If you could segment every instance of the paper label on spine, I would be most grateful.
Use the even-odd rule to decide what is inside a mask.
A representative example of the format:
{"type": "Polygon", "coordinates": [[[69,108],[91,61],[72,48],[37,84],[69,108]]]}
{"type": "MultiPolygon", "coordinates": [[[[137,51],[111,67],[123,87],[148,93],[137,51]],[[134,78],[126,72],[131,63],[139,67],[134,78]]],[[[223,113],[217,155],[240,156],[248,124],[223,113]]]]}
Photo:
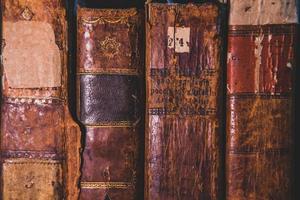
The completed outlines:
{"type": "Polygon", "coordinates": [[[190,39],[190,28],[188,27],[168,27],[168,48],[171,49],[175,49],[175,52],[178,53],[189,53],[190,49],[189,47],[190,39]]]}
{"type": "Polygon", "coordinates": [[[4,21],[3,26],[3,36],[5,40],[5,45],[3,51],[3,63],[5,76],[10,88],[40,88],[57,87],[61,86],[61,63],[62,65],[60,51],[56,41],[54,30],[51,24],[44,22],[20,20],[16,22],[4,21]]]}

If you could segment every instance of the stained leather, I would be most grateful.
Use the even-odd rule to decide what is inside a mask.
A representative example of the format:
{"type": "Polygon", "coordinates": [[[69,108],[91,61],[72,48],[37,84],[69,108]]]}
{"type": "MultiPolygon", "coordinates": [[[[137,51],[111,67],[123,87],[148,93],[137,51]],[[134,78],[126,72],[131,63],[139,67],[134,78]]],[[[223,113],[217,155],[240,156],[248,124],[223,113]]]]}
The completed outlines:
{"type": "Polygon", "coordinates": [[[2,55],[4,59],[2,65],[2,81],[1,130],[1,186],[0,199],[6,200],[11,199],[57,200],[64,199],[74,200],[78,198],[79,192],[78,182],[80,173],[80,130],[78,126],[72,119],[68,109],[67,76],[67,27],[64,4],[62,0],[55,0],[51,1],[43,0],[36,1],[32,0],[25,1],[19,0],[3,0],[1,5],[2,21],[2,55]],[[15,52],[16,41],[20,43],[19,48],[15,52]],[[44,38],[48,41],[39,41],[44,38]],[[25,67],[26,72],[22,73],[25,67]],[[45,49],[40,49],[42,45],[45,49]]]}
{"type": "Polygon", "coordinates": [[[214,4],[189,4],[185,5],[175,4],[171,5],[154,3],[148,4],[147,31],[146,81],[147,89],[146,142],[145,200],[180,200],[184,199],[199,200],[216,200],[224,198],[222,194],[223,185],[222,174],[223,167],[222,162],[222,148],[221,144],[222,138],[222,85],[221,46],[222,40],[220,36],[221,26],[220,21],[222,14],[218,6],[214,4]]]}
{"type": "Polygon", "coordinates": [[[78,117],[84,126],[84,146],[80,196],[80,200],[99,199],[121,199],[125,200],[138,199],[143,199],[143,159],[143,113],[143,75],[144,71],[143,60],[143,13],[136,9],[97,9],[79,8],[78,13],[78,26],[77,41],[78,47],[77,56],[78,60],[77,73],[77,88],[78,92],[77,105],[78,117]]]}
{"type": "Polygon", "coordinates": [[[295,44],[297,36],[296,31],[298,25],[292,24],[273,25],[252,25],[230,26],[229,31],[228,47],[227,94],[227,135],[226,170],[227,199],[231,200],[248,199],[272,199],[276,200],[287,199],[287,200],[294,199],[293,194],[294,172],[293,174],[294,128],[294,94],[295,84],[294,84],[296,61],[295,56],[295,44]]]}

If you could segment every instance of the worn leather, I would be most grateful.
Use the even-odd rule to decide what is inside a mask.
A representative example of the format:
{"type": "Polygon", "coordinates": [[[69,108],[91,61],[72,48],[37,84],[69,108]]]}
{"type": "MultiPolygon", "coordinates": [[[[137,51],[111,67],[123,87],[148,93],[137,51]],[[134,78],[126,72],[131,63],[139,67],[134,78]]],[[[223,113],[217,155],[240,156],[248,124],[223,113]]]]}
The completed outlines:
{"type": "Polygon", "coordinates": [[[142,49],[143,39],[143,13],[135,9],[97,9],[79,8],[78,13],[77,55],[78,63],[77,71],[78,105],[78,117],[85,127],[85,144],[83,154],[83,158],[80,199],[84,200],[97,199],[120,199],[124,200],[143,199],[143,181],[142,174],[143,164],[142,160],[143,118],[143,97],[142,93],[143,85],[143,53],[142,49]]]}
{"type": "Polygon", "coordinates": [[[222,194],[223,183],[222,178],[222,128],[222,71],[221,62],[222,48],[221,27],[220,20],[222,15],[219,7],[214,4],[193,4],[183,5],[175,4],[171,5],[151,3],[146,6],[148,10],[147,23],[147,40],[146,74],[147,96],[146,135],[146,145],[145,200],[181,200],[185,199],[198,200],[216,200],[224,198],[222,194]]]}
{"type": "Polygon", "coordinates": [[[269,199],[280,200],[285,199],[287,200],[294,199],[292,191],[294,178],[293,170],[294,130],[294,92],[295,86],[294,82],[296,62],[295,55],[296,34],[297,24],[279,24],[277,25],[258,25],[230,26],[229,33],[228,46],[227,97],[228,95],[227,116],[227,137],[226,168],[227,196],[227,200],[239,200],[243,199],[256,200],[262,200],[269,199]]]}
{"type": "Polygon", "coordinates": [[[123,121],[134,121],[139,115],[138,111],[140,103],[136,101],[135,97],[139,96],[138,91],[143,88],[140,88],[137,76],[133,76],[107,75],[87,75],[81,77],[80,82],[82,91],[80,101],[82,106],[81,107],[80,117],[82,121],[86,124],[95,124],[98,122],[123,121]]]}
{"type": "Polygon", "coordinates": [[[230,16],[229,25],[257,25],[280,24],[286,24],[297,23],[298,19],[297,18],[297,0],[251,0],[247,1],[241,0],[230,0],[230,16]]]}
{"type": "Polygon", "coordinates": [[[2,94],[1,117],[1,185],[0,200],[17,199],[48,200],[59,199],[77,199],[79,194],[78,182],[80,173],[80,132],[79,128],[72,119],[68,111],[67,92],[67,40],[66,36],[67,28],[64,6],[64,2],[60,0],[49,1],[45,0],[30,0],[26,1],[20,0],[3,0],[1,6],[2,12],[2,45],[1,54],[3,59],[2,66],[2,94]]]}

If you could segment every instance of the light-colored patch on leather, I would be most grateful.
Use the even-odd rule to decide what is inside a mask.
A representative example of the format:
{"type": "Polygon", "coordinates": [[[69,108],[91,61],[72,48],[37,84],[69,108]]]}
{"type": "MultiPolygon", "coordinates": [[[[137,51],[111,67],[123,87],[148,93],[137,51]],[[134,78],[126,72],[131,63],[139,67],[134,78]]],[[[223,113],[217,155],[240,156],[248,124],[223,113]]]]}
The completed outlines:
{"type": "Polygon", "coordinates": [[[4,161],[2,172],[3,178],[3,192],[2,196],[4,200],[13,199],[19,199],[50,200],[58,200],[62,199],[61,193],[62,187],[62,171],[61,164],[57,161],[50,160],[26,159],[9,159],[4,161]]]}
{"type": "Polygon", "coordinates": [[[49,23],[33,21],[24,21],[12,22],[4,21],[3,26],[4,47],[3,56],[4,74],[10,88],[36,88],[57,87],[61,86],[61,64],[60,51],[55,42],[55,36],[53,28],[49,23]]]}
{"type": "Polygon", "coordinates": [[[229,25],[255,25],[276,24],[283,24],[298,23],[296,1],[294,0],[236,0],[230,0],[230,16],[229,25]]]}
{"type": "Polygon", "coordinates": [[[190,49],[189,47],[190,39],[190,28],[188,27],[168,27],[168,48],[173,49],[175,49],[175,52],[178,53],[189,53],[190,49]]]}

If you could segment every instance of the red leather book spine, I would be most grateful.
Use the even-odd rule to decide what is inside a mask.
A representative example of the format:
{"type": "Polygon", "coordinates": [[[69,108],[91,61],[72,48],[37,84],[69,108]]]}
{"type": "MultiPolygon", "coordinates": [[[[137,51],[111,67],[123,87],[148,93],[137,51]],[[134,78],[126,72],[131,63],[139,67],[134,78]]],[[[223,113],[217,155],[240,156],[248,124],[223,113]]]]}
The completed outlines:
{"type": "Polygon", "coordinates": [[[293,181],[294,121],[294,92],[295,86],[294,82],[296,62],[295,46],[297,38],[297,27],[295,19],[293,19],[295,8],[280,4],[284,1],[274,1],[274,5],[267,1],[262,1],[261,4],[249,3],[242,4],[240,0],[232,3],[231,17],[229,29],[228,44],[227,95],[227,138],[226,167],[227,199],[231,200],[250,199],[261,199],[288,200],[293,199],[293,181]],[[242,17],[236,17],[238,12],[245,13],[242,17]],[[287,9],[291,12],[279,12],[279,9],[287,9]],[[280,16],[286,13],[288,15],[284,17],[280,16]],[[255,7],[260,7],[259,12],[255,7]],[[248,18],[251,14],[252,18],[248,18]]]}

